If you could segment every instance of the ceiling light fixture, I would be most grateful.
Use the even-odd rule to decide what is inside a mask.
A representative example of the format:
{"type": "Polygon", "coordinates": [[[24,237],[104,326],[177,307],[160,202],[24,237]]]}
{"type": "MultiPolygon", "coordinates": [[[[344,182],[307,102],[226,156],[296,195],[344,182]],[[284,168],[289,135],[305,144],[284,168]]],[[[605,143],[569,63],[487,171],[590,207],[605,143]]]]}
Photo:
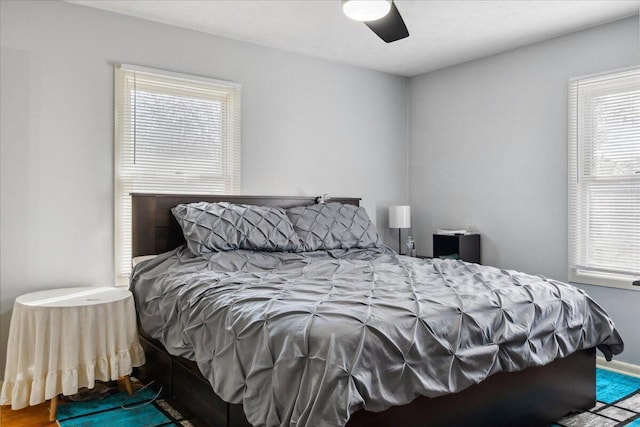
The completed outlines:
{"type": "Polygon", "coordinates": [[[382,18],[388,14],[391,9],[391,4],[392,0],[342,0],[343,11],[347,17],[360,22],[374,21],[382,18]]]}

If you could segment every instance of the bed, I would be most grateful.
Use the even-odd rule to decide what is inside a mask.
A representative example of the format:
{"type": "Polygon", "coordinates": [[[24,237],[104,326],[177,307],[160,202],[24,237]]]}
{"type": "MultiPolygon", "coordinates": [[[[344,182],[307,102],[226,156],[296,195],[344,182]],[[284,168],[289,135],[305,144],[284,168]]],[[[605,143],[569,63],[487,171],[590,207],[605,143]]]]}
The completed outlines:
{"type": "MultiPolygon", "coordinates": [[[[622,351],[622,341],[610,322],[595,304],[593,317],[604,316],[600,321],[603,331],[593,344],[575,350],[525,369],[517,368],[507,372],[486,371],[479,382],[477,378],[457,378],[462,383],[455,392],[437,391],[430,396],[408,396],[401,384],[396,386],[401,397],[383,395],[385,401],[406,401],[389,407],[372,396],[370,405],[362,402],[347,408],[347,426],[385,426],[396,425],[409,426],[538,425],[542,426],[570,412],[588,409],[595,404],[595,347],[599,345],[607,357],[622,351]]],[[[141,317],[139,324],[141,341],[147,357],[147,364],[139,375],[145,379],[154,379],[162,384],[165,390],[183,403],[210,426],[249,426],[243,405],[225,402],[213,390],[212,383],[222,391],[225,380],[211,381],[211,372],[207,372],[208,379],[201,373],[203,362],[192,354],[182,353],[174,348],[167,352],[167,342],[161,342],[157,330],[152,334],[145,329],[153,329],[140,311],[145,296],[132,286],[141,317]],[[199,367],[193,359],[200,361],[199,367]]],[[[316,204],[316,198],[303,197],[158,195],[148,194],[134,194],[132,198],[133,208],[133,255],[138,256],[174,252],[169,256],[179,260],[183,249],[176,249],[185,243],[182,231],[170,210],[177,205],[205,201],[276,207],[288,209],[316,204]]],[[[437,271],[477,268],[458,261],[407,260],[402,257],[399,265],[419,271],[437,271]]],[[[349,265],[349,256],[354,256],[361,265],[365,257],[395,257],[387,253],[369,255],[367,248],[358,252],[333,255],[334,263],[349,265]]],[[[292,425],[322,425],[324,421],[315,423],[312,415],[292,417],[276,413],[292,425]]],[[[331,199],[345,205],[359,206],[359,198],[331,199]]],[[[353,393],[366,395],[369,391],[358,389],[359,381],[350,381],[356,385],[353,393]]],[[[340,407],[340,415],[344,420],[344,407],[340,407]]],[[[555,348],[558,355],[566,350],[555,348]]],[[[266,424],[278,424],[279,420],[271,421],[266,424]]],[[[406,362],[412,369],[417,365],[406,362]]]]}

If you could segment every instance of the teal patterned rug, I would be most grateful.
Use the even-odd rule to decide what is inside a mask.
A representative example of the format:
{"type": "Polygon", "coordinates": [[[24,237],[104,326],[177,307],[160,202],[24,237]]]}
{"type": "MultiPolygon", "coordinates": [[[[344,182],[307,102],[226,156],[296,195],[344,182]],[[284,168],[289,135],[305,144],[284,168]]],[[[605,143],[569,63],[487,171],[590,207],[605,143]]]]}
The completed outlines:
{"type": "Polygon", "coordinates": [[[640,378],[625,375],[598,368],[596,372],[596,405],[591,410],[560,419],[552,426],[573,427],[640,427],[640,378]]]}
{"type": "Polygon", "coordinates": [[[129,427],[133,426],[140,427],[178,426],[193,427],[192,423],[184,417],[163,399],[158,399],[147,405],[142,404],[153,399],[156,394],[153,390],[147,389],[131,397],[126,393],[122,392],[114,394],[102,399],[67,403],[58,407],[57,416],[58,425],[62,427],[85,427],[106,426],[129,427]],[[129,409],[122,409],[123,404],[127,407],[134,406],[129,409]]]}

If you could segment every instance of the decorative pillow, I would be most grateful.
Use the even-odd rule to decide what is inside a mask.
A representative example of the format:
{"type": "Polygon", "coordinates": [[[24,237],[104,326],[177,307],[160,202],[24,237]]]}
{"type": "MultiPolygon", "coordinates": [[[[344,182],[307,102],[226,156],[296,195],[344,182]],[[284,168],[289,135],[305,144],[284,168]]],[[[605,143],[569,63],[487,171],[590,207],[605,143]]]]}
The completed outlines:
{"type": "Polygon", "coordinates": [[[188,204],[182,204],[173,208],[172,212],[182,229],[188,248],[195,254],[241,249],[268,251],[295,251],[299,249],[299,238],[295,232],[284,210],[279,208],[237,204],[222,202],[217,203],[200,202],[188,204]]]}
{"type": "Polygon", "coordinates": [[[303,251],[377,247],[381,242],[375,227],[371,222],[364,208],[358,206],[331,202],[333,203],[319,204],[291,208],[287,210],[287,215],[290,219],[301,241],[303,251]]]}

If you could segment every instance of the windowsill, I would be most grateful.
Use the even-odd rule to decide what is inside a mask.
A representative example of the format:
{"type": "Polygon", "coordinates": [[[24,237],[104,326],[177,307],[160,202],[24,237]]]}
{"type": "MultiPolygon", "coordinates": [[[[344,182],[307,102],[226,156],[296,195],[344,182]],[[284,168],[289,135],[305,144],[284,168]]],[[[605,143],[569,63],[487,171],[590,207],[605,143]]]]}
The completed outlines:
{"type": "Polygon", "coordinates": [[[128,276],[126,277],[116,277],[115,284],[116,287],[128,287],[129,285],[129,278],[128,276]]]}
{"type": "Polygon", "coordinates": [[[640,286],[631,285],[633,281],[639,279],[631,276],[626,276],[611,274],[591,272],[581,271],[576,271],[569,269],[569,282],[583,284],[601,286],[636,291],[640,291],[640,286]]]}

